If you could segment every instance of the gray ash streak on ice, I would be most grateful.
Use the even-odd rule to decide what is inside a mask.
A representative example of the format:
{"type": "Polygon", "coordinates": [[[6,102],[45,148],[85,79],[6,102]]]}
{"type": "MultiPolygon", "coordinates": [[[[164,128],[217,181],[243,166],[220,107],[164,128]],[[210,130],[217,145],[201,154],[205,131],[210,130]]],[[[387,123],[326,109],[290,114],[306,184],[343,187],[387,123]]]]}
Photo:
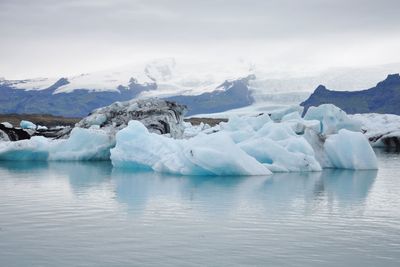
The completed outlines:
{"type": "Polygon", "coordinates": [[[91,114],[76,124],[76,127],[85,128],[89,128],[96,125],[110,133],[114,134],[118,131],[126,127],[131,120],[135,120],[139,121],[151,132],[159,134],[170,134],[171,137],[176,138],[181,138],[184,129],[183,124],[183,119],[187,110],[186,106],[178,104],[174,102],[154,98],[133,100],[122,102],[116,102],[108,106],[94,110],[91,114]]]}

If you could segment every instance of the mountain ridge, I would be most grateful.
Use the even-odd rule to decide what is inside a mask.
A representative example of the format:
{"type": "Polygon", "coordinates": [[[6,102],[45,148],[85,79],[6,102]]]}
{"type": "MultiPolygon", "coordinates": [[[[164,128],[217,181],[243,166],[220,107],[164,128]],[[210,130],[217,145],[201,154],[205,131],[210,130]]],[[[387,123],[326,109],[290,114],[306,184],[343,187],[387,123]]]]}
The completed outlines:
{"type": "Polygon", "coordinates": [[[376,86],[371,88],[357,91],[336,91],[327,89],[324,85],[319,85],[310,96],[310,97],[301,103],[300,105],[304,107],[304,112],[306,112],[310,106],[316,106],[329,103],[337,106],[349,114],[362,113],[383,113],[400,115],[400,76],[397,72],[396,74],[389,74],[386,79],[377,83],[376,86]]]}
{"type": "MultiPolygon", "coordinates": [[[[0,91],[2,96],[0,99],[0,113],[8,114],[13,113],[19,114],[23,113],[40,114],[47,114],[70,117],[82,117],[87,115],[93,110],[110,104],[117,101],[125,101],[140,97],[141,93],[159,90],[156,82],[140,84],[135,78],[131,78],[127,86],[119,85],[117,90],[103,91],[92,91],[85,89],[76,89],[71,92],[62,92],[56,93],[59,87],[70,83],[67,78],[61,78],[46,89],[38,90],[17,90],[7,83],[0,83],[0,91]]],[[[253,76],[249,76],[235,80],[226,81],[212,91],[196,95],[181,95],[170,97],[159,97],[169,100],[188,105],[190,110],[190,114],[202,113],[207,110],[212,111],[224,111],[229,109],[251,105],[253,102],[248,85],[253,76]],[[211,102],[214,108],[210,106],[211,102]]]]}

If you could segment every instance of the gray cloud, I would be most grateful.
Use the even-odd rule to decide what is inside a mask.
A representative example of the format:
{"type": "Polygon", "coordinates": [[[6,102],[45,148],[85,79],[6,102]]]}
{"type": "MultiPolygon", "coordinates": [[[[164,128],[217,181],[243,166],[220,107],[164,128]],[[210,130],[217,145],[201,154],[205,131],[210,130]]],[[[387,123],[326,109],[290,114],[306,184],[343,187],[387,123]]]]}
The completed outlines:
{"type": "MultiPolygon", "coordinates": [[[[79,64],[89,67],[96,57],[107,58],[106,62],[111,62],[115,52],[115,65],[121,55],[113,50],[123,51],[134,58],[140,49],[143,54],[171,53],[180,52],[181,46],[190,55],[190,49],[197,50],[202,46],[212,50],[216,43],[229,45],[234,54],[236,46],[238,50],[246,50],[246,42],[251,50],[253,43],[260,47],[264,44],[266,48],[273,49],[279,46],[285,46],[288,54],[294,55],[298,49],[309,47],[316,52],[324,50],[324,46],[330,46],[338,53],[354,49],[354,45],[360,46],[360,51],[378,51],[387,43],[399,43],[400,33],[400,1],[396,0],[248,0],[204,0],[200,1],[178,0],[71,0],[67,1],[51,0],[0,0],[0,55],[3,59],[0,71],[7,74],[25,67],[17,65],[25,61],[29,72],[35,67],[46,72],[58,50],[68,72],[74,66],[63,55],[75,56],[82,60],[79,64]],[[381,39],[382,45],[376,45],[381,39]],[[374,43],[370,48],[368,42],[374,43]]],[[[273,51],[260,51],[260,55],[271,53],[273,51]]],[[[310,57],[314,57],[313,51],[308,51],[310,57]]],[[[290,62],[289,58],[281,60],[290,62]]]]}

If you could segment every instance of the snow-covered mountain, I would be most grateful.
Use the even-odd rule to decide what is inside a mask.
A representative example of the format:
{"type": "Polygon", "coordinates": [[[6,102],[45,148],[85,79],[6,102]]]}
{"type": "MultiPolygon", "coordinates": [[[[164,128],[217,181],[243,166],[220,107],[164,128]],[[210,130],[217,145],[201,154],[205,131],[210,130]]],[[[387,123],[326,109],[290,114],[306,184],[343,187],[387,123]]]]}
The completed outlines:
{"type": "MultiPolygon", "coordinates": [[[[158,91],[155,95],[160,96],[168,96],[180,94],[197,94],[212,91],[226,80],[234,79],[247,76],[251,73],[250,68],[244,64],[233,66],[229,65],[223,66],[208,65],[208,62],[195,64],[187,63],[177,64],[174,58],[166,58],[152,61],[146,64],[134,64],[115,69],[77,75],[68,77],[63,77],[69,82],[55,89],[54,94],[63,93],[70,93],[78,89],[82,89],[94,92],[115,91],[119,91],[120,86],[128,86],[131,79],[135,79],[138,84],[146,84],[157,83],[158,91]]],[[[2,80],[16,89],[33,90],[44,90],[48,88],[58,81],[60,77],[55,78],[40,78],[23,80],[9,81],[2,80]]]]}
{"type": "MultiPolygon", "coordinates": [[[[216,64],[212,62],[199,62],[179,61],[172,58],[156,60],[142,64],[135,64],[115,69],[64,77],[26,79],[20,80],[12,80],[0,79],[0,113],[51,113],[55,115],[74,116],[84,116],[94,108],[110,104],[114,101],[120,101],[136,98],[158,97],[186,101],[186,104],[197,105],[189,108],[191,114],[201,113],[218,112],[233,108],[242,108],[246,106],[251,106],[250,110],[257,112],[273,107],[278,107],[298,104],[306,99],[320,83],[335,90],[357,90],[371,87],[383,79],[390,73],[400,72],[400,63],[362,68],[349,68],[333,69],[317,72],[307,72],[302,70],[287,72],[269,71],[268,63],[257,65],[243,61],[224,62],[216,64]],[[205,109],[212,98],[218,95],[217,100],[222,101],[221,108],[205,109]],[[240,81],[247,77],[251,77],[238,92],[237,87],[231,88],[227,84],[244,85],[234,81],[240,81]],[[248,97],[248,102],[242,99],[248,97]]],[[[212,104],[218,107],[218,102],[212,104]]]]}

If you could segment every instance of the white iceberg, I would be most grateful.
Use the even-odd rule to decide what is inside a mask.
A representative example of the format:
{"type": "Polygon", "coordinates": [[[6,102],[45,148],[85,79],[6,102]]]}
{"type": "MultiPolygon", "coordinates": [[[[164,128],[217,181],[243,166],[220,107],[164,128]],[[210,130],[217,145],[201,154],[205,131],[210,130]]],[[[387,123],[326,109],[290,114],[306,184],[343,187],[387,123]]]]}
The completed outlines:
{"type": "Polygon", "coordinates": [[[265,166],[239,148],[226,133],[220,132],[210,135],[200,133],[195,137],[188,139],[175,139],[149,132],[147,128],[141,123],[137,121],[130,121],[127,127],[118,132],[116,136],[116,146],[111,151],[111,158],[112,162],[115,167],[133,168],[137,169],[144,168],[160,172],[187,175],[267,175],[272,173],[265,166]]]}
{"type": "Polygon", "coordinates": [[[274,172],[307,171],[321,171],[321,166],[315,157],[313,149],[304,137],[296,134],[290,123],[274,123],[267,114],[262,116],[242,118],[233,115],[227,123],[222,123],[217,127],[206,129],[207,133],[213,129],[217,131],[206,134],[202,132],[189,139],[172,139],[167,137],[149,133],[145,127],[137,122],[131,121],[126,128],[116,134],[116,147],[111,150],[111,159],[115,167],[144,168],[151,169],[155,171],[187,175],[265,175],[274,172]]]}
{"type": "Polygon", "coordinates": [[[48,127],[40,125],[37,125],[37,130],[40,131],[44,131],[48,130],[48,127]]]}
{"type": "Polygon", "coordinates": [[[371,146],[369,145],[368,140],[362,133],[354,132],[345,129],[341,129],[338,134],[333,135],[328,137],[324,145],[325,150],[328,157],[331,163],[333,168],[352,169],[357,169],[361,170],[366,169],[377,169],[378,165],[376,156],[371,146]]]}
{"type": "Polygon", "coordinates": [[[270,170],[274,172],[305,171],[321,171],[321,166],[315,158],[313,149],[303,136],[299,135],[294,131],[299,123],[304,128],[309,126],[303,124],[301,119],[296,121],[296,125],[291,123],[276,123],[271,120],[268,115],[262,115],[257,117],[246,117],[248,118],[233,117],[226,123],[221,123],[221,129],[227,132],[243,151],[255,158],[270,170]]]}
{"type": "Polygon", "coordinates": [[[92,129],[74,128],[71,133],[70,137],[67,139],[52,140],[41,136],[35,136],[30,139],[13,142],[0,142],[0,160],[16,160],[21,161],[25,160],[38,161],[52,161],[56,160],[60,161],[85,160],[108,160],[110,155],[110,148],[115,145],[113,139],[104,131],[96,129],[92,129]]]}

